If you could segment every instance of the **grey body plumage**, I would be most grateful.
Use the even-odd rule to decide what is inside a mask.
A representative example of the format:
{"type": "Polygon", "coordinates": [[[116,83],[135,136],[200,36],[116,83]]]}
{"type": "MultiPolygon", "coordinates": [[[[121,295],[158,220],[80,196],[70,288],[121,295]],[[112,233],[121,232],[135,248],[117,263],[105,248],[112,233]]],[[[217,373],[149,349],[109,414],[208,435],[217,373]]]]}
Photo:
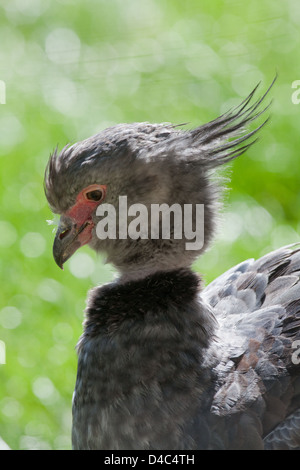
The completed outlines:
{"type": "Polygon", "coordinates": [[[83,334],[78,343],[78,371],[73,403],[73,421],[72,440],[74,449],[289,449],[300,448],[300,366],[292,360],[294,342],[300,339],[300,253],[296,247],[284,248],[255,261],[249,260],[230,270],[204,289],[201,280],[190,268],[192,261],[209,247],[215,231],[221,184],[212,176],[215,169],[240,155],[253,143],[252,136],[265,124],[246,134],[243,129],[266,110],[260,110],[265,95],[252,104],[255,89],[240,106],[202,127],[189,131],[167,124],[140,123],[116,126],[53,155],[48,164],[45,179],[45,191],[52,210],[61,214],[61,224],[55,240],[54,256],[60,267],[81,244],[87,243],[97,251],[103,251],[120,272],[120,277],[110,284],[94,288],[89,295],[83,334]],[[141,203],[148,207],[152,204],[204,204],[204,245],[198,250],[185,250],[185,239],[98,240],[95,229],[97,218],[94,210],[90,209],[86,221],[81,215],[87,199],[101,195],[118,209],[118,195],[127,195],[129,204],[141,203]]]}

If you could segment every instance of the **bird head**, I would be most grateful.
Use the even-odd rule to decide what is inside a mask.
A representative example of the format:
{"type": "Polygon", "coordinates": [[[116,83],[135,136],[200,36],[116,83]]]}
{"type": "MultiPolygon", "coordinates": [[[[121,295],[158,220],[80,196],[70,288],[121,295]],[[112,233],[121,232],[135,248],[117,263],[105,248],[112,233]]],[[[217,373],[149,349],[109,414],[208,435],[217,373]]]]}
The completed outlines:
{"type": "Polygon", "coordinates": [[[219,196],[219,186],[212,176],[215,169],[230,161],[242,153],[254,142],[251,138],[266,122],[250,132],[245,133],[245,127],[264,112],[268,107],[261,110],[260,106],[268,91],[261,98],[252,102],[257,86],[239,106],[205,125],[192,130],[184,130],[170,124],[159,124],[139,123],[118,125],[105,130],[94,136],[52,154],[47,166],[45,176],[45,193],[52,211],[61,215],[53,247],[54,260],[61,268],[77,249],[86,244],[98,252],[103,252],[121,273],[134,276],[159,270],[167,270],[189,266],[197,256],[204,252],[213,237],[219,196]],[[189,250],[186,244],[192,240],[186,236],[184,224],[181,224],[181,237],[176,231],[179,219],[175,214],[175,209],[181,210],[181,222],[185,221],[184,208],[191,207],[189,224],[190,233],[202,232],[202,241],[189,250]],[[159,207],[167,208],[170,226],[169,237],[164,237],[160,225],[164,216],[160,210],[155,222],[151,209],[159,207]],[[202,220],[198,222],[196,207],[203,207],[202,220]],[[100,236],[104,229],[104,216],[106,225],[108,236],[100,236]],[[101,231],[98,223],[102,220],[101,231]],[[157,223],[160,228],[154,227],[157,223]]]}

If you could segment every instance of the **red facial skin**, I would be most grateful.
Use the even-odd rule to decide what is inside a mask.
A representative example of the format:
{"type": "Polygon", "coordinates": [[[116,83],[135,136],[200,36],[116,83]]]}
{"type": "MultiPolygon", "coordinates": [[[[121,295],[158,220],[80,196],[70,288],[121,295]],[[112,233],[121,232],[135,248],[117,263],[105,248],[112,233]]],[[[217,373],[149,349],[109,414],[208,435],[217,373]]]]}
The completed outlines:
{"type": "Polygon", "coordinates": [[[104,185],[93,184],[83,189],[77,196],[75,204],[64,214],[62,214],[60,222],[55,238],[53,246],[53,253],[54,259],[58,266],[62,269],[65,262],[72,256],[74,252],[82,246],[90,242],[92,238],[92,231],[94,226],[93,215],[97,207],[104,199],[106,195],[106,186],[104,185]]]}
{"type": "Polygon", "coordinates": [[[79,231],[83,224],[88,223],[88,224],[78,235],[77,239],[80,243],[80,247],[86,244],[91,240],[92,236],[92,230],[94,226],[94,223],[92,219],[92,215],[96,208],[104,199],[106,195],[106,185],[93,184],[83,189],[78,195],[75,204],[64,214],[68,217],[73,221],[79,231]],[[88,199],[87,194],[99,190],[102,192],[102,198],[96,201],[88,199]]]}

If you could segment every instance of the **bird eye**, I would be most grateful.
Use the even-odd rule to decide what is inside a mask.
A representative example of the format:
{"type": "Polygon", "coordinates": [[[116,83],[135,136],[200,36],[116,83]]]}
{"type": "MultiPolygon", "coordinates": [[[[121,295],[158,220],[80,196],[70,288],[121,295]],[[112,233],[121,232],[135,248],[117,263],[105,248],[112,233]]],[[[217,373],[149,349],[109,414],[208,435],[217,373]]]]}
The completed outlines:
{"type": "Polygon", "coordinates": [[[86,198],[89,200],[96,201],[100,201],[102,198],[103,194],[101,190],[94,190],[86,193],[86,198]]]}
{"type": "Polygon", "coordinates": [[[100,203],[105,198],[106,194],[106,185],[92,184],[82,190],[78,196],[79,198],[83,198],[87,201],[96,202],[100,203]]]}

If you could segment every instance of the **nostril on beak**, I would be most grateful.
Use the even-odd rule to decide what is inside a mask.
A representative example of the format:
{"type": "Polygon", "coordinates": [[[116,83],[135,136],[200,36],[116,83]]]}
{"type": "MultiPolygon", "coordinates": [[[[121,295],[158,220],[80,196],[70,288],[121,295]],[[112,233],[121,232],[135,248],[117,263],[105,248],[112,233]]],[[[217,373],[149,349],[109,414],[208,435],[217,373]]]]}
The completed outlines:
{"type": "Polygon", "coordinates": [[[67,229],[63,231],[59,234],[59,239],[61,240],[67,236],[70,231],[70,229],[67,229]]]}

